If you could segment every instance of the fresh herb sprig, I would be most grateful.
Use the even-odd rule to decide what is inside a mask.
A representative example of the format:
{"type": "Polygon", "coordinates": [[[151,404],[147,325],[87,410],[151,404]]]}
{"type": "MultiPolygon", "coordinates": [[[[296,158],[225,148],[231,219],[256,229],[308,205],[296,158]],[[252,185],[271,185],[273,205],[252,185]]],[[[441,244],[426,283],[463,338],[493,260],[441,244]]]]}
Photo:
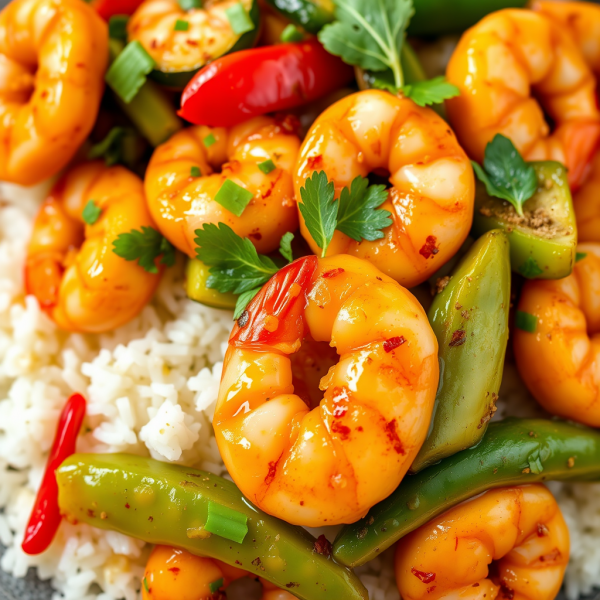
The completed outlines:
{"type": "Polygon", "coordinates": [[[147,226],[142,226],[141,231],[133,229],[130,232],[119,234],[113,242],[113,252],[128,261],[137,261],[140,266],[149,273],[158,274],[158,269],[156,265],[156,260],[162,256],[159,263],[170,267],[175,264],[176,256],[175,247],[154,228],[147,226]]]}
{"type": "Polygon", "coordinates": [[[357,241],[367,240],[373,241],[384,237],[383,229],[392,224],[391,213],[378,208],[387,200],[388,193],[383,185],[369,185],[368,180],[359,175],[353,180],[350,187],[342,190],[339,201],[335,200],[334,183],[329,181],[324,171],[315,171],[300,190],[302,200],[299,207],[309,233],[322,251],[321,257],[324,257],[336,229],[357,241]]]}
{"type": "Polygon", "coordinates": [[[441,76],[432,79],[413,83],[404,86],[401,90],[404,96],[413,100],[419,106],[423,107],[442,103],[446,100],[460,95],[460,91],[458,87],[448,82],[445,77],[441,76]]]}
{"type": "Polygon", "coordinates": [[[506,200],[512,205],[519,216],[523,217],[523,204],[534,195],[538,187],[538,180],[536,172],[532,165],[525,161],[511,140],[498,133],[486,147],[483,168],[477,163],[472,161],[473,167],[478,178],[485,186],[489,195],[506,200]]]}

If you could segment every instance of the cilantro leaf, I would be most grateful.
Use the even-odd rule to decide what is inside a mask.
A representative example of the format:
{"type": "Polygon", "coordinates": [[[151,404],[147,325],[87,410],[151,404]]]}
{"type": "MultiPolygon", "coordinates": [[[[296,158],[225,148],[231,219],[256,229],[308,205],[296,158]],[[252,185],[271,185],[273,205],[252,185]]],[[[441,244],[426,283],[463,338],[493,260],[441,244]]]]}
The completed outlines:
{"type": "Polygon", "coordinates": [[[113,127],[102,141],[92,146],[88,153],[88,159],[104,158],[106,165],[112,166],[122,161],[123,149],[122,143],[125,137],[129,133],[127,129],[122,127],[113,127]]]}
{"type": "Polygon", "coordinates": [[[97,206],[94,200],[89,200],[85,206],[82,212],[82,218],[85,223],[89,225],[95,224],[99,218],[101,214],[102,210],[99,206],[97,206]]]}
{"type": "Polygon", "coordinates": [[[321,257],[324,257],[336,228],[338,208],[338,204],[334,199],[335,194],[333,182],[329,182],[325,171],[318,172],[314,171],[312,178],[306,179],[304,187],[300,189],[302,201],[298,206],[305,221],[306,226],[313,239],[322,251],[321,257]]]}
{"type": "Polygon", "coordinates": [[[498,133],[486,147],[483,168],[475,162],[472,163],[478,178],[485,184],[488,194],[508,201],[512,204],[519,216],[523,216],[523,204],[533,196],[538,186],[538,180],[535,170],[530,164],[526,163],[514,145],[511,140],[498,133]]]}
{"type": "Polygon", "coordinates": [[[279,253],[289,262],[293,262],[293,254],[291,244],[294,238],[294,234],[290,232],[286,232],[282,237],[280,241],[279,253]]]}
{"type": "Polygon", "coordinates": [[[247,291],[239,295],[235,306],[233,319],[238,320],[248,305],[253,299],[261,290],[261,287],[257,287],[257,288],[247,291]]]}
{"type": "Polygon", "coordinates": [[[207,287],[218,290],[223,293],[230,292],[241,294],[261,286],[274,274],[278,271],[277,265],[268,257],[257,253],[256,249],[249,239],[240,237],[227,225],[223,223],[214,224],[206,223],[202,228],[195,231],[197,236],[194,240],[198,247],[196,251],[197,257],[210,268],[210,274],[207,280],[207,287]]]}
{"type": "Polygon", "coordinates": [[[445,100],[460,95],[460,91],[458,87],[448,82],[445,77],[441,76],[430,80],[418,82],[404,86],[402,89],[403,94],[408,98],[412,99],[416,104],[422,107],[441,103],[445,100]]]}
{"type": "Polygon", "coordinates": [[[397,89],[403,87],[403,77],[400,59],[400,50],[404,42],[406,27],[414,12],[412,0],[335,0],[335,22],[324,27],[318,35],[320,41],[330,53],[341,57],[346,63],[374,71],[381,71],[390,68],[394,75],[394,82],[397,89]]]}
{"type": "Polygon", "coordinates": [[[533,279],[544,273],[540,267],[535,259],[530,255],[525,262],[518,268],[518,272],[526,278],[533,279]]]}
{"type": "Polygon", "coordinates": [[[350,189],[344,188],[341,193],[339,201],[338,220],[336,229],[342,232],[358,242],[365,240],[372,241],[383,238],[384,234],[381,230],[392,224],[391,213],[386,210],[375,210],[386,201],[388,194],[384,185],[369,185],[368,179],[358,176],[352,181],[350,189]]]}
{"type": "Polygon", "coordinates": [[[146,226],[142,226],[140,231],[134,229],[127,233],[120,233],[113,242],[113,252],[128,261],[138,261],[138,264],[148,272],[154,274],[158,273],[158,269],[155,263],[156,259],[162,255],[160,263],[169,266],[173,265],[176,257],[174,247],[158,231],[151,227],[146,226]]]}

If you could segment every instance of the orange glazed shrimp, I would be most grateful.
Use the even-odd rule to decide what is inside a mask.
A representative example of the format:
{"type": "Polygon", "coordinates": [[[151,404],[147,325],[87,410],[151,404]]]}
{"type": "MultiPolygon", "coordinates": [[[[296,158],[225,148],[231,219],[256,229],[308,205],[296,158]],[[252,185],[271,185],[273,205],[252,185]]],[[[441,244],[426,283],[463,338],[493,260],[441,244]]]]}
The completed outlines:
{"type": "Polygon", "coordinates": [[[66,330],[93,333],[109,331],[127,322],[139,313],[152,296],[160,280],[160,275],[149,273],[135,263],[126,261],[113,252],[112,244],[119,234],[153,224],[145,202],[142,182],[137,176],[120,166],[108,168],[100,160],[83,164],[72,169],[60,180],[42,206],[34,224],[25,269],[26,288],[61,328],[66,330]],[[85,224],[81,213],[91,200],[101,211],[94,224],[85,224]]]}
{"type": "MultiPolygon", "coordinates": [[[[564,31],[568,32],[581,51],[588,65],[597,77],[600,77],[600,6],[587,2],[555,2],[539,1],[534,3],[533,8],[549,16],[559,22],[564,31]]],[[[591,165],[591,174],[573,198],[577,222],[579,240],[583,242],[600,242],[600,152],[597,152],[591,165]]]]}
{"type": "Polygon", "coordinates": [[[595,427],[600,427],[600,244],[588,243],[578,245],[578,252],[585,257],[576,263],[572,274],[562,280],[539,280],[526,282],[518,306],[519,311],[532,315],[535,331],[531,332],[516,328],[514,332],[514,349],[520,374],[528,388],[542,406],[554,414],[595,427]]]}
{"type": "Polygon", "coordinates": [[[52,176],[66,166],[92,129],[97,115],[104,87],[104,76],[108,58],[108,35],[106,25],[93,9],[80,0],[13,0],[0,14],[0,179],[24,185],[32,185],[52,176]]]}
{"type": "Polygon", "coordinates": [[[569,36],[550,18],[530,10],[506,9],[490,15],[464,34],[447,67],[447,79],[459,87],[462,95],[447,101],[448,116],[460,140],[473,160],[482,162],[486,146],[498,132],[509,137],[527,160],[556,160],[568,166],[570,186],[575,190],[583,182],[600,136],[600,119],[595,96],[596,81],[583,56],[569,36]],[[544,109],[556,124],[552,134],[544,116],[544,109]]]}
{"type": "MultiPolygon", "coordinates": [[[[215,559],[200,557],[183,550],[165,546],[156,546],[149,557],[142,583],[142,600],[218,600],[227,598],[222,591],[233,581],[249,575],[247,571],[233,567],[215,559]]],[[[294,600],[295,596],[261,579],[263,590],[262,600],[294,600]]]]}
{"type": "MultiPolygon", "coordinates": [[[[324,171],[335,186],[336,196],[358,176],[366,176],[371,172],[388,175],[391,186],[387,201],[380,207],[391,212],[393,224],[384,230],[384,236],[381,240],[357,242],[339,231],[335,232],[327,254],[332,255],[345,253],[369,260],[378,268],[404,286],[412,287],[426,280],[455,254],[466,238],[471,226],[475,191],[473,173],[469,160],[446,123],[433,110],[419,107],[410,100],[377,90],[367,90],[343,98],[330,107],[315,121],[302,146],[296,169],[295,188],[297,201],[301,198],[300,190],[314,171],[324,171]]],[[[301,218],[301,231],[314,252],[320,252],[301,218]]]]}
{"type": "Polygon", "coordinates": [[[400,540],[396,549],[395,567],[397,584],[403,600],[439,599],[490,600],[498,599],[527,600],[554,600],[560,589],[569,558],[570,546],[568,529],[558,506],[551,493],[543,485],[528,485],[489,491],[473,499],[456,506],[400,540]]]}
{"type": "Polygon", "coordinates": [[[279,271],[249,305],[234,327],[229,341],[213,424],[219,449],[230,475],[246,497],[265,511],[296,525],[315,526],[354,522],[397,487],[420,448],[427,434],[438,382],[437,341],[422,308],[413,295],[366,261],[343,255],[321,259],[311,256],[300,259],[279,271]],[[306,338],[310,343],[324,342],[336,348],[339,360],[319,382],[324,396],[313,405],[296,394],[290,355],[298,351],[306,338]]]}
{"type": "Polygon", "coordinates": [[[277,248],[283,233],[297,229],[298,220],[291,173],[300,144],[294,118],[276,119],[265,117],[257,117],[230,129],[195,126],[179,132],[155,150],[145,175],[145,191],[151,213],[163,235],[175,246],[191,257],[196,257],[195,230],[207,223],[226,222],[240,237],[248,237],[260,252],[269,252],[277,248]],[[219,203],[219,193],[227,180],[251,193],[252,198],[239,217],[219,203]],[[275,169],[270,170],[260,166],[271,159],[275,169]]]}

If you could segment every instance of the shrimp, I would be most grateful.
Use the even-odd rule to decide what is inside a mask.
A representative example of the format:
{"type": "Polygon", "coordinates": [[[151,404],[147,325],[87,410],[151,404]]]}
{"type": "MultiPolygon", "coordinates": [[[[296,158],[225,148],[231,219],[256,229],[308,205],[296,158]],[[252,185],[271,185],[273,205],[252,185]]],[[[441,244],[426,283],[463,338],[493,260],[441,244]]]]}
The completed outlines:
{"type": "Polygon", "coordinates": [[[595,427],[600,427],[600,243],[587,243],[578,245],[578,253],[581,258],[576,264],[572,274],[561,280],[537,280],[527,282],[522,291],[517,310],[533,316],[536,325],[534,333],[515,328],[513,340],[514,349],[520,374],[529,390],[541,405],[551,413],[595,427]]]}
{"type": "MultiPolygon", "coordinates": [[[[588,65],[597,77],[600,77],[600,6],[586,2],[557,2],[538,1],[533,4],[533,8],[549,16],[558,22],[563,30],[569,33],[583,55],[588,65]]],[[[591,166],[591,173],[583,185],[574,195],[573,199],[577,222],[579,241],[584,242],[600,242],[600,152],[597,152],[591,166]]]]}
{"type": "Polygon", "coordinates": [[[37,298],[41,306],[61,328],[71,331],[94,333],[109,331],[129,321],[140,312],[152,296],[160,280],[160,275],[149,273],[135,263],[126,261],[113,252],[112,244],[119,234],[143,227],[154,226],[145,202],[142,182],[137,176],[120,166],[107,168],[101,160],[82,164],[68,171],[57,184],[43,204],[35,220],[25,267],[26,291],[37,298]],[[81,214],[91,200],[101,211],[96,221],[86,225],[81,214]]]}
{"type": "Polygon", "coordinates": [[[97,116],[104,87],[104,78],[108,57],[108,34],[106,25],[93,9],[80,0],[13,0],[0,14],[0,179],[23,185],[33,185],[56,174],[67,165],[93,128],[97,116]]]}
{"type": "Polygon", "coordinates": [[[354,522],[397,487],[421,447],[429,427],[438,381],[437,341],[422,308],[412,294],[368,262],[351,256],[341,255],[320,259],[309,255],[281,269],[259,293],[239,319],[230,336],[213,423],[220,452],[232,478],[247,498],[266,512],[294,524],[312,527],[354,522]],[[319,382],[324,396],[314,404],[301,398],[295,390],[290,356],[302,349],[303,340],[334,346],[340,359],[319,382]]]}
{"type": "Polygon", "coordinates": [[[583,183],[600,136],[600,114],[597,107],[595,93],[596,81],[582,54],[561,27],[544,15],[527,10],[507,9],[489,15],[463,35],[448,65],[447,79],[459,87],[461,95],[446,102],[449,119],[471,158],[482,163],[486,146],[498,132],[510,138],[526,160],[556,160],[568,166],[570,187],[575,190],[583,183]],[[544,116],[544,110],[556,124],[553,133],[544,116]]]}
{"type": "Polygon", "coordinates": [[[163,235],[175,246],[191,257],[195,257],[195,230],[207,223],[225,222],[239,235],[250,239],[259,252],[270,252],[277,248],[283,234],[297,229],[298,220],[291,173],[301,143],[296,133],[297,121],[293,118],[276,119],[265,117],[258,117],[229,129],[195,126],[181,131],[155,150],[145,175],[145,191],[151,213],[163,235]],[[253,198],[238,217],[214,199],[227,179],[253,193],[253,198]],[[267,173],[258,166],[270,159],[275,168],[267,173]],[[193,176],[195,168],[199,170],[198,176],[193,176]]]}
{"type": "Polygon", "coordinates": [[[543,485],[527,485],[488,491],[451,509],[400,540],[396,548],[395,564],[396,580],[403,600],[469,599],[474,600],[512,599],[517,600],[554,600],[560,589],[569,558],[570,546],[568,527],[552,494],[543,485]]]}
{"type": "MultiPolygon", "coordinates": [[[[469,160],[446,123],[433,110],[419,107],[410,100],[376,90],[366,90],[341,99],[325,111],[312,126],[300,151],[295,178],[296,199],[300,200],[302,187],[314,171],[324,171],[335,186],[336,196],[359,175],[365,177],[370,173],[388,176],[392,186],[389,190],[388,198],[381,207],[391,213],[393,224],[384,230],[384,237],[378,240],[357,242],[339,231],[335,233],[327,251],[327,255],[348,254],[369,260],[379,269],[406,287],[413,287],[426,280],[456,253],[466,238],[471,227],[475,189],[473,173],[469,160]]],[[[314,252],[320,252],[301,218],[301,232],[314,252]]]]}
{"type": "MultiPolygon", "coordinates": [[[[130,41],[136,40],[140,42],[155,61],[158,70],[165,73],[193,72],[212,60],[233,50],[240,38],[233,30],[226,12],[237,4],[241,4],[247,13],[251,13],[255,0],[209,0],[202,3],[202,8],[183,9],[177,0],[145,0],[128,21],[128,37],[130,41]],[[176,21],[184,21],[189,25],[184,29],[175,28],[176,21]]],[[[257,27],[251,33],[253,39],[259,31],[257,27]]]]}
{"type": "MultiPolygon", "coordinates": [[[[227,598],[222,591],[234,581],[250,575],[247,571],[230,566],[218,560],[194,555],[184,550],[163,546],[156,546],[149,557],[142,581],[142,600],[151,600],[218,600],[227,598]]],[[[295,596],[260,578],[264,590],[260,600],[294,600],[295,596]]]]}

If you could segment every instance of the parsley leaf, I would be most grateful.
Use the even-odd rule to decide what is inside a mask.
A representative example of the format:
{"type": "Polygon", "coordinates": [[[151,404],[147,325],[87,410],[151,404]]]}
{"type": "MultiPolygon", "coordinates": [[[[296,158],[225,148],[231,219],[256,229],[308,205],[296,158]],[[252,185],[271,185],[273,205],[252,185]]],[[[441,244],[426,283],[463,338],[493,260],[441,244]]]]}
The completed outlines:
{"type": "Polygon", "coordinates": [[[198,247],[196,251],[197,257],[210,268],[210,274],[207,280],[207,286],[223,293],[230,292],[241,294],[262,286],[274,274],[278,271],[277,265],[268,257],[257,253],[256,249],[249,239],[240,237],[227,225],[221,222],[216,225],[211,223],[204,224],[202,229],[195,230],[197,236],[194,240],[198,247]]]}
{"type": "Polygon", "coordinates": [[[236,304],[234,311],[233,320],[238,320],[248,305],[253,299],[261,290],[261,287],[257,287],[257,288],[250,290],[239,295],[236,304]]]}
{"type": "Polygon", "coordinates": [[[134,229],[127,233],[120,233],[113,242],[113,252],[128,261],[138,261],[138,264],[148,272],[154,274],[159,273],[155,263],[156,259],[162,255],[160,263],[169,266],[173,266],[176,258],[175,249],[158,231],[151,227],[146,226],[142,226],[140,231],[134,229]]]}
{"type": "Polygon", "coordinates": [[[286,232],[282,237],[280,241],[279,253],[289,262],[293,262],[293,254],[291,244],[294,238],[294,234],[290,232],[286,232]]]}
{"type": "Polygon", "coordinates": [[[95,224],[99,218],[101,214],[102,210],[99,206],[97,206],[94,200],[90,200],[83,209],[82,214],[82,218],[85,223],[89,225],[95,224]]]}
{"type": "Polygon", "coordinates": [[[406,27],[414,12],[412,0],[335,0],[335,22],[324,27],[319,34],[318,38],[329,52],[342,58],[346,63],[374,71],[383,71],[390,68],[394,75],[394,82],[397,89],[401,88],[404,84],[400,58],[400,50],[404,42],[406,27]]]}
{"type": "Polygon", "coordinates": [[[460,95],[460,91],[458,87],[448,82],[445,77],[441,76],[433,79],[414,83],[413,84],[405,85],[402,89],[403,94],[408,98],[412,99],[416,104],[422,107],[441,103],[445,100],[460,95]]]}
{"type": "Polygon", "coordinates": [[[344,188],[341,193],[339,201],[338,220],[336,229],[359,242],[363,240],[373,241],[384,237],[382,230],[392,224],[391,213],[386,210],[375,210],[386,201],[388,194],[384,185],[369,185],[368,179],[358,176],[352,181],[350,189],[344,188]]]}
{"type": "Polygon", "coordinates": [[[304,218],[306,226],[314,240],[322,251],[322,257],[324,257],[335,230],[337,221],[338,204],[334,199],[335,194],[333,182],[329,182],[325,171],[318,172],[314,171],[313,176],[305,181],[305,185],[300,190],[302,201],[299,205],[300,212],[304,218]]]}
{"type": "Polygon", "coordinates": [[[525,262],[518,268],[518,272],[526,278],[533,279],[544,273],[540,267],[535,259],[530,255],[525,262]]]}
{"type": "Polygon", "coordinates": [[[486,147],[483,168],[475,162],[472,163],[478,178],[485,184],[488,194],[508,201],[512,204],[519,216],[523,216],[523,204],[533,196],[538,186],[538,181],[535,169],[530,164],[526,163],[510,139],[498,133],[486,147]]]}
{"type": "Polygon", "coordinates": [[[122,161],[123,151],[123,143],[125,136],[129,134],[128,129],[121,127],[113,127],[102,141],[92,146],[88,153],[88,159],[104,158],[106,166],[112,166],[122,161]]]}

